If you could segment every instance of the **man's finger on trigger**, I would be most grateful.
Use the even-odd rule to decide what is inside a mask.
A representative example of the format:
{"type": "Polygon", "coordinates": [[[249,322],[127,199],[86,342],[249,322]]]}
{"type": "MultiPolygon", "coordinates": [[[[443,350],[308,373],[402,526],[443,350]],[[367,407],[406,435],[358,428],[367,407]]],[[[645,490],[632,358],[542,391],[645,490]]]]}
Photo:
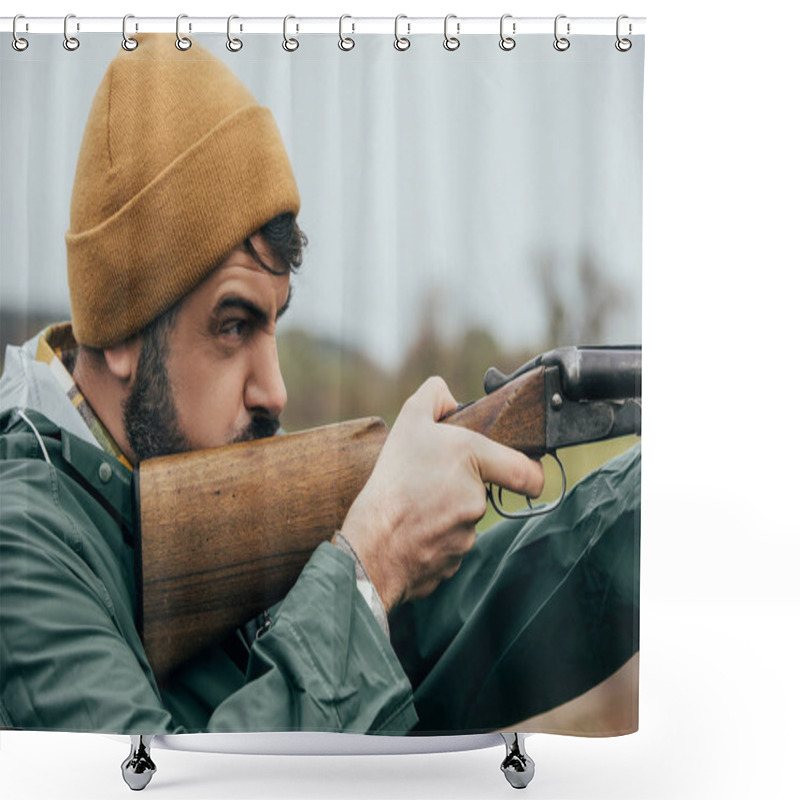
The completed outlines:
{"type": "Polygon", "coordinates": [[[513,449],[500,444],[476,433],[475,450],[478,460],[481,477],[484,482],[494,484],[514,492],[538,498],[544,487],[544,471],[541,463],[513,449]]]}

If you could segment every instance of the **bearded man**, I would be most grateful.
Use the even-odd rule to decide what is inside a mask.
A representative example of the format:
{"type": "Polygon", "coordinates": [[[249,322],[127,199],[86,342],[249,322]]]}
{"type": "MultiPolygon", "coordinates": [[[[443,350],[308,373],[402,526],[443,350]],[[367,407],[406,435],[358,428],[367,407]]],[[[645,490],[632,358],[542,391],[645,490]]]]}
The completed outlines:
{"type": "Polygon", "coordinates": [[[187,54],[176,50],[172,37],[142,35],[139,48],[114,58],[98,90],[88,120],[75,176],[67,248],[72,323],[52,327],[20,348],[8,348],[0,390],[0,721],[3,726],[39,730],[108,731],[142,734],[212,731],[308,730],[383,733],[476,732],[508,725],[566,702],[603,680],[631,659],[638,648],[638,447],[581,483],[547,522],[506,523],[476,539],[475,526],[486,510],[486,481],[532,496],[542,492],[541,464],[470,431],[435,423],[457,405],[441,378],[431,378],[406,402],[371,476],[343,523],[314,553],[290,593],[266,614],[178,669],[163,686],[154,679],[137,630],[132,466],[147,458],[275,435],[287,400],[276,348],[277,324],[290,306],[292,273],[301,266],[305,237],[298,227],[299,194],[274,118],[225,66],[196,43],[187,54]]]}

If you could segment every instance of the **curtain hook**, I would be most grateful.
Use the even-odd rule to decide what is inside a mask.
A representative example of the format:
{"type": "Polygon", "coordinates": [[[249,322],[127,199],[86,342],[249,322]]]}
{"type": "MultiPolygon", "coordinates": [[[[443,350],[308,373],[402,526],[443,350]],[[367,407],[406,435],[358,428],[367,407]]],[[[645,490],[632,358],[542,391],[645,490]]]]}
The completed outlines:
{"type": "MultiPolygon", "coordinates": [[[[555,35],[554,48],[559,51],[563,52],[570,48],[570,41],[565,37],[560,37],[559,35],[558,28],[559,20],[563,19],[567,19],[567,15],[563,14],[560,14],[555,17],[554,28],[554,37],[555,35]]],[[[570,33],[570,24],[568,21],[567,26],[567,37],[570,33]]]]}
{"type": "MultiPolygon", "coordinates": [[[[68,32],[68,23],[70,19],[76,19],[76,14],[67,14],[64,19],[64,39],[63,46],[67,51],[76,51],[80,45],[79,40],[75,37],[70,36],[68,32]]],[[[79,30],[79,25],[77,29],[79,30]]]]}
{"type": "Polygon", "coordinates": [[[178,14],[176,21],[176,40],[175,44],[176,48],[182,51],[188,50],[192,44],[191,39],[182,35],[180,31],[180,24],[182,19],[188,18],[188,14],[178,14]]]}
{"type": "MultiPolygon", "coordinates": [[[[343,32],[343,24],[345,19],[352,19],[351,15],[345,14],[339,18],[339,40],[338,45],[341,50],[345,51],[349,51],[353,49],[355,45],[354,39],[350,37],[344,37],[343,32]]],[[[355,24],[353,21],[352,26],[352,33],[355,33],[355,24]]]]}
{"type": "MultiPolygon", "coordinates": [[[[410,39],[408,38],[399,36],[399,21],[402,19],[408,19],[406,15],[402,14],[395,17],[395,36],[394,47],[399,51],[404,51],[409,49],[411,45],[410,39]]],[[[408,34],[410,34],[410,23],[407,22],[408,34]]]]}
{"type": "MultiPolygon", "coordinates": [[[[622,52],[626,52],[631,49],[632,43],[630,39],[626,38],[621,38],[620,31],[620,24],[623,19],[629,19],[628,15],[621,15],[617,18],[616,25],[616,39],[615,46],[618,51],[622,52]]],[[[632,32],[632,26],[629,22],[628,29],[629,27],[629,36],[632,32]]]]}
{"type": "Polygon", "coordinates": [[[132,14],[128,14],[123,17],[122,28],[122,48],[128,52],[135,50],[138,46],[138,41],[136,38],[132,37],[127,34],[127,20],[136,18],[132,14]]]}
{"type": "MultiPolygon", "coordinates": [[[[512,14],[504,14],[500,20],[500,41],[499,45],[502,50],[507,51],[514,49],[516,42],[513,36],[506,36],[504,32],[505,19],[512,19],[512,14]]],[[[516,24],[512,22],[512,32],[516,34],[516,24]]]]}
{"type": "MultiPolygon", "coordinates": [[[[299,42],[297,38],[288,38],[288,21],[292,19],[296,19],[296,17],[292,15],[288,15],[284,18],[283,29],[283,39],[282,48],[288,52],[293,52],[299,48],[299,42]]],[[[297,30],[299,31],[299,26],[297,26],[297,30]]]]}
{"type": "Polygon", "coordinates": [[[457,36],[460,31],[460,23],[457,23],[456,32],[456,36],[449,36],[448,29],[449,20],[458,18],[455,14],[449,14],[445,17],[444,24],[444,38],[443,47],[449,51],[454,51],[458,49],[460,45],[460,41],[457,36]]]}
{"type": "Polygon", "coordinates": [[[243,46],[243,42],[237,38],[233,38],[231,34],[231,21],[240,18],[236,15],[232,15],[228,17],[227,24],[227,38],[226,47],[231,52],[237,52],[241,50],[243,46]]]}
{"type": "Polygon", "coordinates": [[[13,38],[12,41],[12,46],[18,53],[26,50],[29,44],[28,40],[19,36],[17,32],[17,23],[19,19],[25,19],[25,15],[18,14],[13,18],[12,29],[13,38]]]}

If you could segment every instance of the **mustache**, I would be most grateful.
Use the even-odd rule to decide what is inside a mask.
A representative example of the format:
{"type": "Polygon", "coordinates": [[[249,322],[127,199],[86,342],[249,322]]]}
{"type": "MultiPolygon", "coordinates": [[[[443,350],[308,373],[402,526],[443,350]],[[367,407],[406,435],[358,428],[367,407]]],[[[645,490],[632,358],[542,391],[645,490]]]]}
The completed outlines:
{"type": "Polygon", "coordinates": [[[249,425],[233,439],[231,443],[247,442],[274,436],[280,428],[280,421],[278,417],[266,416],[258,415],[260,416],[254,416],[249,425]]]}

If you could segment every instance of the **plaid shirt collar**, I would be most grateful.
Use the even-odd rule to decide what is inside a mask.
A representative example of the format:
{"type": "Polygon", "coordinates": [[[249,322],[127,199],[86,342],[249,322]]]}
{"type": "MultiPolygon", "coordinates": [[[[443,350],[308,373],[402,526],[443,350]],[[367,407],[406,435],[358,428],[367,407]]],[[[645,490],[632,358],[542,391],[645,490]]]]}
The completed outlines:
{"type": "Polygon", "coordinates": [[[91,431],[101,449],[118,460],[129,469],[133,468],[77,386],[66,364],[74,364],[78,346],[74,338],[71,323],[60,323],[49,327],[40,335],[37,346],[36,360],[47,364],[56,380],[91,431]]]}

